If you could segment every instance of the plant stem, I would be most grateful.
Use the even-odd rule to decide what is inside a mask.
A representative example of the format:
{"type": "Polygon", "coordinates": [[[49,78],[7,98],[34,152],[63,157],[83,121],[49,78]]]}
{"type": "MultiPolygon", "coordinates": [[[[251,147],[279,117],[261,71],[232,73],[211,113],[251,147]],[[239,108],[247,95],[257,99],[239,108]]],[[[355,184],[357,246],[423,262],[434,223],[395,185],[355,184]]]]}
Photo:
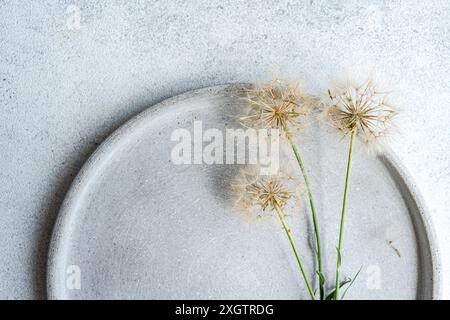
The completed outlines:
{"type": "Polygon", "coordinates": [[[284,217],[284,213],[283,211],[278,204],[274,204],[274,208],[275,208],[277,212],[284,229],[289,240],[296,257],[298,263],[302,273],[303,277],[312,300],[315,300],[315,296],[306,273],[302,262],[296,247],[290,230],[285,221],[284,217]]]}
{"type": "Polygon", "coordinates": [[[345,186],[343,201],[342,211],[341,215],[340,228],[339,239],[337,251],[338,255],[337,259],[336,276],[335,301],[339,299],[340,274],[341,260],[341,252],[343,236],[345,215],[349,183],[353,153],[356,135],[357,130],[355,128],[351,134],[351,138],[348,159],[345,186]]]}
{"type": "Polygon", "coordinates": [[[319,281],[320,299],[323,300],[325,293],[324,282],[321,278],[323,275],[323,270],[321,248],[320,237],[318,224],[315,206],[313,198],[312,193],[306,171],[303,164],[300,154],[292,139],[292,137],[287,127],[284,127],[285,133],[291,145],[293,151],[297,160],[297,162],[301,170],[305,183],[307,189],[312,215],[315,234],[317,250],[316,254],[317,254],[318,267],[320,275],[319,281]]]}

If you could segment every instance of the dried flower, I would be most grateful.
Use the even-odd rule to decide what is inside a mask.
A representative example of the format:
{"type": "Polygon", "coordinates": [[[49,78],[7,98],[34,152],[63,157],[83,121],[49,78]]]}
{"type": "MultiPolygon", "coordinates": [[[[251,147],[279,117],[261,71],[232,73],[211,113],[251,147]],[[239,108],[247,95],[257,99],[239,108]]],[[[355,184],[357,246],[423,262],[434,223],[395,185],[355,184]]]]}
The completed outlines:
{"type": "Polygon", "coordinates": [[[239,119],[244,126],[255,128],[277,128],[281,130],[287,129],[288,127],[297,128],[300,126],[300,117],[309,113],[310,107],[309,100],[309,96],[302,92],[298,85],[290,85],[279,80],[275,80],[271,84],[257,88],[248,90],[246,99],[249,103],[246,114],[239,119]]]}
{"type": "Polygon", "coordinates": [[[380,139],[385,137],[392,125],[391,120],[398,112],[386,102],[387,94],[378,91],[372,81],[369,80],[358,86],[350,85],[336,88],[333,92],[327,91],[331,102],[326,106],[324,115],[329,122],[346,136],[350,134],[350,142],[345,182],[344,194],[341,213],[339,238],[337,249],[337,255],[335,285],[335,289],[333,293],[335,301],[345,296],[345,291],[341,297],[339,291],[341,286],[340,277],[342,254],[343,235],[350,176],[353,153],[356,137],[360,138],[366,147],[379,147],[380,139]]]}
{"type": "Polygon", "coordinates": [[[263,176],[259,174],[259,168],[251,168],[254,170],[241,170],[237,184],[233,185],[233,189],[238,196],[238,201],[246,210],[257,209],[261,209],[264,211],[268,208],[272,211],[276,212],[284,229],[292,248],[300,269],[302,276],[312,300],[316,299],[315,295],[296,246],[290,229],[287,224],[285,218],[285,206],[289,200],[295,197],[284,184],[282,176],[279,174],[275,176],[263,176]]]}
{"type": "Polygon", "coordinates": [[[307,124],[305,116],[309,114],[318,103],[318,99],[303,92],[298,85],[291,85],[276,79],[269,85],[263,87],[248,91],[248,95],[247,100],[249,104],[246,115],[240,118],[242,124],[246,126],[258,129],[263,128],[270,128],[279,130],[280,137],[284,138],[282,146],[290,147],[294,154],[302,174],[307,191],[312,215],[317,246],[316,252],[319,270],[318,271],[320,286],[320,297],[323,298],[325,289],[324,287],[325,281],[323,270],[318,222],[312,193],[306,171],[299,150],[296,145],[296,138],[299,137],[299,133],[307,124]]]}
{"type": "Polygon", "coordinates": [[[285,172],[280,172],[276,175],[261,175],[259,167],[254,167],[248,167],[241,169],[235,181],[232,185],[232,191],[235,196],[237,206],[247,212],[250,213],[257,209],[265,211],[267,208],[272,212],[276,206],[283,209],[291,199],[294,206],[299,206],[301,202],[302,192],[301,184],[297,181],[295,177],[285,172]]]}
{"type": "Polygon", "coordinates": [[[387,94],[378,91],[372,81],[369,80],[358,86],[350,84],[346,86],[335,88],[333,92],[328,90],[330,101],[325,108],[325,116],[329,123],[338,129],[345,135],[355,131],[357,136],[363,141],[366,146],[373,147],[380,142],[380,139],[386,137],[392,127],[391,119],[397,114],[396,109],[387,103],[387,94]]]}

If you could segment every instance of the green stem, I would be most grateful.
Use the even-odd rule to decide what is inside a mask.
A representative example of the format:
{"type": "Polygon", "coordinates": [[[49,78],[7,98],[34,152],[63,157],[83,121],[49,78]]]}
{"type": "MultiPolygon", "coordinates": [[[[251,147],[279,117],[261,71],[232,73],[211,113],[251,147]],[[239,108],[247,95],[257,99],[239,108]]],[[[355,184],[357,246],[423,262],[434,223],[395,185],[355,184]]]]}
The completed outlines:
{"type": "Polygon", "coordinates": [[[320,297],[323,301],[325,293],[325,287],[324,289],[325,284],[322,280],[323,274],[323,270],[321,249],[320,236],[317,218],[312,192],[310,186],[308,177],[299,152],[293,141],[290,133],[287,127],[284,127],[285,133],[290,143],[302,173],[305,183],[307,190],[308,196],[311,209],[314,228],[316,241],[317,251],[317,255],[318,267],[320,275],[319,282],[320,297]]]}
{"type": "Polygon", "coordinates": [[[305,282],[312,300],[315,300],[315,296],[306,273],[302,262],[296,247],[290,230],[286,223],[284,218],[284,214],[282,210],[278,204],[274,204],[274,207],[277,212],[284,229],[289,240],[296,257],[298,263],[302,273],[305,282]]]}
{"type": "Polygon", "coordinates": [[[336,277],[335,300],[339,299],[340,274],[341,260],[341,252],[343,236],[344,228],[345,213],[347,200],[348,191],[352,160],[355,141],[357,129],[354,129],[351,134],[351,138],[348,159],[345,186],[343,201],[342,211],[341,215],[340,228],[339,239],[337,251],[338,256],[337,258],[336,277]]]}

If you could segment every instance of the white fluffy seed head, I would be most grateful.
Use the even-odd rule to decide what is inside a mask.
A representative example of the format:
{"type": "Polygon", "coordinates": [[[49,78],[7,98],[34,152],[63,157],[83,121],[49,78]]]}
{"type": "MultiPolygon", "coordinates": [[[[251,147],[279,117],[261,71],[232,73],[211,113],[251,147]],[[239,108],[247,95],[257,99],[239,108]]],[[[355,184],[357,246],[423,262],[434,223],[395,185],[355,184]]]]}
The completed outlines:
{"type": "Polygon", "coordinates": [[[360,85],[348,84],[344,86],[339,86],[332,90],[328,90],[328,95],[327,100],[324,104],[323,116],[328,123],[342,132],[344,136],[355,131],[358,137],[369,151],[380,151],[383,142],[392,130],[392,118],[398,114],[397,110],[387,102],[387,94],[377,90],[373,82],[369,80],[360,85]]]}

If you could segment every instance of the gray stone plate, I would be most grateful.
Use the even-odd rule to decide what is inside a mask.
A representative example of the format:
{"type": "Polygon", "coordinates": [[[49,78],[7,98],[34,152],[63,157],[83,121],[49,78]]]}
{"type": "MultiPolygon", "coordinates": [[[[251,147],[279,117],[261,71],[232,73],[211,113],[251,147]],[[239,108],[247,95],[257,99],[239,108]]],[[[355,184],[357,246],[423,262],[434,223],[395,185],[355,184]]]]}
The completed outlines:
{"type": "MultiPolygon", "coordinates": [[[[89,159],[76,178],[61,208],[53,234],[48,261],[48,297],[54,299],[154,298],[158,299],[303,299],[308,297],[290,247],[279,222],[269,214],[250,222],[232,209],[233,203],[227,192],[236,165],[174,165],[170,160],[171,149],[177,143],[170,140],[171,133],[179,127],[192,131],[193,121],[201,119],[204,129],[237,127],[234,116],[242,106],[237,96],[242,86],[232,85],[202,89],[176,96],[148,109],[129,121],[107,139],[89,159]]],[[[361,268],[361,273],[347,295],[347,299],[434,299],[439,297],[440,280],[439,257],[426,209],[411,179],[390,153],[381,157],[369,157],[357,147],[352,174],[343,252],[343,275],[351,277],[361,268]]],[[[302,133],[300,146],[316,197],[321,228],[325,265],[329,286],[333,283],[339,220],[348,144],[327,128],[311,123],[302,133]]],[[[288,220],[309,274],[313,277],[314,259],[310,215],[306,204],[303,209],[289,215],[288,220]]]]}

